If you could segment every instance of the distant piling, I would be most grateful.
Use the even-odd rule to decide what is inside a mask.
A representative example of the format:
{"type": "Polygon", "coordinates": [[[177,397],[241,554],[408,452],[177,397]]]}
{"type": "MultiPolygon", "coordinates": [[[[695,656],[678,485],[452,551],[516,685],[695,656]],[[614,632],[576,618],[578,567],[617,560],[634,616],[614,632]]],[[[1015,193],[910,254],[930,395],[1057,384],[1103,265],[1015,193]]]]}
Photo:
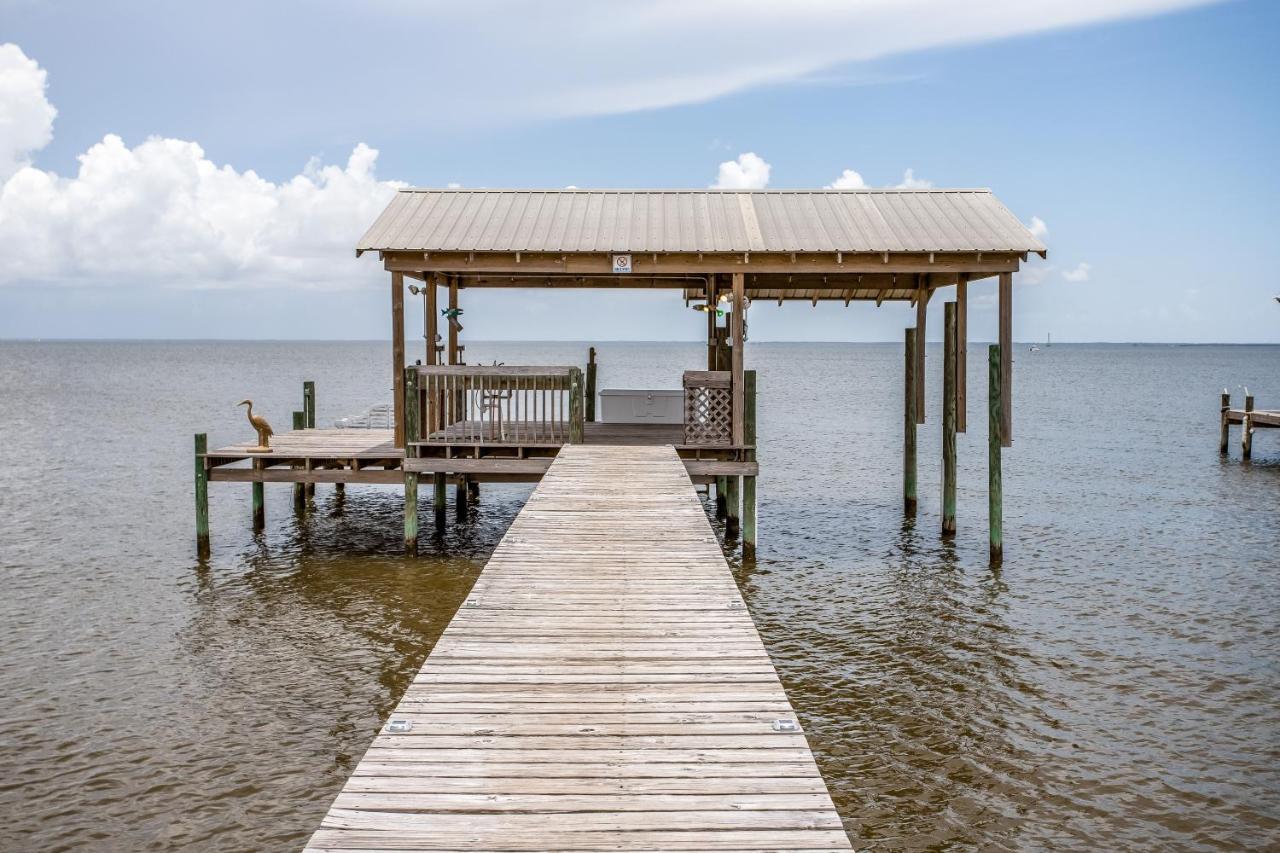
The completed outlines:
{"type": "Polygon", "coordinates": [[[208,471],[205,456],[208,450],[207,433],[194,434],[194,491],[196,522],[197,554],[202,558],[207,558],[210,553],[210,537],[208,491],[208,471]]]}
{"type": "Polygon", "coordinates": [[[1229,451],[1229,415],[1231,398],[1230,394],[1225,388],[1220,397],[1220,436],[1219,451],[1220,455],[1227,455],[1229,451]]]}
{"type": "Polygon", "coordinates": [[[957,353],[956,302],[947,302],[944,306],[944,339],[942,457],[942,536],[953,537],[956,533],[957,475],[956,449],[957,411],[957,379],[956,375],[957,353]]]}
{"type": "Polygon", "coordinates": [[[1241,423],[1242,432],[1241,437],[1242,459],[1247,460],[1251,459],[1253,429],[1252,424],[1252,413],[1254,409],[1254,397],[1246,387],[1244,401],[1244,412],[1241,423]]]}
{"type": "Polygon", "coordinates": [[[1002,418],[1002,405],[1001,392],[1002,386],[1001,369],[1002,363],[999,345],[989,345],[989,401],[988,436],[989,458],[989,531],[991,564],[996,567],[1002,562],[1003,550],[1002,523],[1002,475],[1001,466],[1002,440],[1001,432],[1002,418]]]}
{"type": "MultiPolygon", "coordinates": [[[[303,381],[303,401],[304,429],[316,429],[316,394],[314,381],[303,381]]],[[[305,485],[305,490],[307,497],[314,497],[316,486],[314,482],[310,482],[305,485]]]]}
{"type": "MultiPolygon", "coordinates": [[[[293,498],[295,510],[299,512],[305,511],[306,503],[306,493],[305,484],[301,482],[297,482],[293,484],[293,498]]],[[[305,428],[305,412],[301,411],[294,411],[292,414],[292,428],[295,430],[300,430],[305,428]]]]}
{"type": "Polygon", "coordinates": [[[589,349],[585,380],[586,380],[585,421],[594,423],[596,419],[596,390],[597,374],[596,351],[595,347],[590,347],[589,349]]]}
{"type": "Polygon", "coordinates": [[[915,328],[907,328],[905,335],[904,387],[905,391],[904,418],[903,486],[904,511],[909,517],[916,514],[918,506],[916,441],[917,437],[916,390],[916,357],[917,333],[915,328]]]}

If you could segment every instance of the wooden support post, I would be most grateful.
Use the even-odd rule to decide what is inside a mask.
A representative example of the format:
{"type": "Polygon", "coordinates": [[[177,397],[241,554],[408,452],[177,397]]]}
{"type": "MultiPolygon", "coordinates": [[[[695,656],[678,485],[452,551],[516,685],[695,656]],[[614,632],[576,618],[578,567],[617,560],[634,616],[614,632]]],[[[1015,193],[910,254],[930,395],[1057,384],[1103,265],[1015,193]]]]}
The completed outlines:
{"type": "Polygon", "coordinates": [[[916,302],[916,359],[915,380],[916,402],[916,424],[925,424],[926,406],[925,398],[926,382],[925,360],[927,336],[926,330],[927,308],[930,297],[926,276],[920,275],[918,279],[916,302]]]}
{"type": "Polygon", "coordinates": [[[467,482],[469,501],[474,502],[479,497],[480,491],[479,481],[468,476],[467,482]]]}
{"type": "Polygon", "coordinates": [[[1003,547],[1002,526],[1002,477],[1001,464],[1002,442],[1000,433],[1003,418],[1001,392],[1002,386],[1001,373],[1002,355],[999,345],[991,345],[989,349],[988,368],[989,401],[988,410],[989,482],[989,522],[990,560],[992,565],[999,565],[1002,560],[1003,547]]]}
{"type": "MultiPolygon", "coordinates": [[[[741,446],[744,442],[744,412],[745,408],[744,367],[745,344],[744,340],[745,324],[745,273],[732,273],[732,308],[730,317],[731,327],[731,380],[732,430],[733,444],[741,446]]],[[[733,517],[737,515],[735,506],[733,517]]],[[[736,482],[731,488],[736,489],[736,482]]]]}
{"type": "MultiPolygon", "coordinates": [[[[421,422],[420,399],[418,384],[418,373],[414,368],[402,368],[403,382],[403,396],[405,424],[405,460],[416,458],[418,454],[418,447],[415,442],[421,440],[421,422]]],[[[418,505],[419,473],[406,471],[404,475],[404,540],[406,553],[413,555],[417,553],[419,532],[418,505]]]]}
{"type": "MultiPolygon", "coordinates": [[[[303,401],[304,429],[315,429],[316,425],[315,404],[315,381],[303,381],[303,401]]],[[[316,487],[315,483],[306,483],[305,488],[308,497],[314,497],[316,487]]]]}
{"type": "Polygon", "coordinates": [[[1251,414],[1254,408],[1254,396],[1245,389],[1244,410],[1241,427],[1241,438],[1242,460],[1251,460],[1252,437],[1253,433],[1251,414]]]}
{"type": "Polygon", "coordinates": [[[590,422],[595,422],[596,390],[596,349],[590,346],[585,378],[586,383],[585,396],[585,421],[590,422]]]}
{"type": "Polygon", "coordinates": [[[433,507],[436,517],[437,523],[442,522],[446,507],[447,498],[446,491],[446,475],[443,473],[433,473],[433,507]]]}
{"type": "Polygon", "coordinates": [[[569,425],[568,444],[582,444],[585,438],[584,419],[585,415],[584,409],[583,375],[581,370],[575,367],[570,370],[569,407],[569,425]]]}
{"type": "MultiPolygon", "coordinates": [[[[741,497],[742,505],[742,538],[745,553],[754,553],[757,541],[756,476],[743,476],[741,497]]],[[[744,440],[751,448],[744,451],[744,460],[753,462],[756,458],[757,429],[756,412],[757,395],[755,370],[744,371],[745,408],[744,413],[744,440]]]]}
{"type": "Polygon", "coordinates": [[[708,275],[706,290],[707,318],[707,370],[712,371],[718,370],[717,363],[718,345],[716,307],[718,298],[716,284],[717,278],[715,274],[708,275]]]}
{"type": "Polygon", "coordinates": [[[909,517],[916,514],[918,501],[917,490],[917,444],[916,387],[917,381],[916,366],[917,329],[907,328],[905,334],[904,385],[904,431],[903,486],[904,511],[909,517]]]}
{"type": "Polygon", "coordinates": [[[1010,447],[1012,443],[1011,413],[1012,409],[1012,273],[1000,273],[999,278],[999,341],[1001,357],[1001,440],[1004,447],[1010,447]]]}
{"type": "Polygon", "coordinates": [[[726,477],[726,509],[725,526],[726,538],[737,538],[741,530],[740,517],[741,478],[736,475],[726,477]]]}
{"type": "Polygon", "coordinates": [[[438,336],[438,323],[439,313],[438,309],[437,274],[433,274],[428,280],[424,280],[425,294],[425,321],[424,337],[427,342],[427,348],[425,364],[434,365],[438,363],[437,342],[438,336]]]}
{"type": "Polygon", "coordinates": [[[469,493],[468,479],[467,475],[459,475],[455,485],[455,512],[458,518],[465,518],[467,512],[470,492],[469,493]]]}
{"type": "Polygon", "coordinates": [[[956,429],[958,433],[965,433],[967,429],[967,294],[968,274],[960,273],[958,277],[956,304],[956,337],[957,341],[956,364],[956,402],[957,406],[956,429]]]}
{"type": "Polygon", "coordinates": [[[1221,410],[1220,413],[1220,436],[1219,451],[1220,455],[1227,455],[1229,444],[1229,414],[1231,397],[1229,392],[1224,389],[1220,399],[1221,410]]]}
{"type": "MultiPolygon", "coordinates": [[[[253,530],[260,533],[265,527],[265,504],[264,483],[256,480],[252,484],[252,508],[253,530]]],[[[261,460],[253,460],[254,469],[261,470],[261,460]]]]}
{"type": "Polygon", "coordinates": [[[715,498],[716,502],[715,515],[717,519],[722,520],[726,518],[727,514],[727,504],[726,495],[728,478],[724,476],[716,476],[715,481],[716,491],[715,498]]]}
{"type": "Polygon", "coordinates": [[[208,490],[208,469],[205,455],[208,449],[207,433],[194,434],[194,497],[195,503],[197,552],[199,557],[206,558],[210,555],[210,536],[208,490]]]}
{"type": "MultiPolygon", "coordinates": [[[[293,483],[293,497],[295,510],[299,512],[305,511],[306,503],[306,491],[305,484],[300,482],[293,483]]],[[[305,413],[301,411],[294,411],[292,414],[292,426],[294,430],[300,430],[305,428],[305,413]]]]}
{"type": "MultiPolygon", "coordinates": [[[[447,363],[451,365],[459,363],[458,345],[459,345],[457,325],[456,320],[451,319],[448,323],[448,336],[447,363]]],[[[451,277],[449,281],[448,300],[448,307],[451,312],[459,307],[458,300],[458,287],[456,277],[451,277]]]]}
{"type": "Polygon", "coordinates": [[[951,538],[956,532],[956,475],[957,364],[956,303],[949,302],[944,305],[944,341],[942,462],[943,476],[942,501],[942,536],[951,538]]]}
{"type": "Polygon", "coordinates": [[[394,421],[393,446],[400,448],[404,448],[404,378],[405,356],[404,327],[404,293],[403,274],[399,272],[392,272],[392,344],[394,421]]]}

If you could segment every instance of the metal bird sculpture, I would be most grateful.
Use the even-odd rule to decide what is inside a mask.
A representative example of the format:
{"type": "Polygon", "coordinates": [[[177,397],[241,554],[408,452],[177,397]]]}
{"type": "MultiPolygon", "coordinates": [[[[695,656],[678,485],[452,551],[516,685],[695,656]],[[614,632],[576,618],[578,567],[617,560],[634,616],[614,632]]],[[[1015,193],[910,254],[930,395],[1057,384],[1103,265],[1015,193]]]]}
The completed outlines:
{"type": "Polygon", "coordinates": [[[273,434],[273,429],[266,419],[259,415],[253,415],[253,400],[246,399],[237,404],[247,406],[247,417],[250,423],[256,431],[258,436],[258,447],[250,448],[249,452],[264,453],[271,452],[270,439],[273,434]]]}

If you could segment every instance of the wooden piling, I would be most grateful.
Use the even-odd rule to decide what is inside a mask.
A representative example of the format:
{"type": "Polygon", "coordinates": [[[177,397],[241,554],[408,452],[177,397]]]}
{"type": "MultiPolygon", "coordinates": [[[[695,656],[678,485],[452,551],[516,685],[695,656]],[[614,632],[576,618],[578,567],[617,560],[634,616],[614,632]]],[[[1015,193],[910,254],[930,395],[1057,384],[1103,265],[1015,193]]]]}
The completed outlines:
{"type": "Polygon", "coordinates": [[[1002,528],[1002,482],[1001,459],[1003,441],[1001,437],[1002,421],[1002,382],[1001,375],[1002,357],[999,345],[990,345],[988,362],[989,388],[988,423],[989,471],[989,523],[990,557],[992,565],[999,565],[1002,560],[1003,547],[1002,528]]]}
{"type": "Polygon", "coordinates": [[[1012,273],[1000,273],[998,286],[999,298],[999,323],[998,330],[1002,361],[1000,374],[1001,384],[1001,425],[1000,438],[1004,447],[1012,447],[1012,370],[1013,360],[1012,323],[1012,273]]]}
{"type": "MultiPolygon", "coordinates": [[[[265,527],[265,505],[264,482],[256,481],[251,484],[252,492],[252,508],[253,530],[260,533],[265,527]]],[[[262,471],[262,463],[261,459],[254,459],[252,464],[256,471],[262,471]]]]}
{"type": "Polygon", "coordinates": [[[725,503],[726,507],[725,528],[727,538],[737,538],[741,529],[740,518],[741,478],[735,475],[726,477],[726,488],[725,503]]]}
{"type": "Polygon", "coordinates": [[[596,376],[597,372],[596,357],[596,351],[595,347],[590,347],[589,351],[585,379],[586,383],[585,396],[585,418],[587,422],[596,422],[596,376]]]}
{"type": "Polygon", "coordinates": [[[956,427],[957,433],[966,433],[967,429],[967,295],[968,273],[959,273],[958,278],[956,296],[956,338],[957,342],[956,355],[956,394],[957,406],[956,427]]]}
{"type": "Polygon", "coordinates": [[[1245,389],[1244,412],[1241,423],[1241,438],[1242,460],[1251,460],[1252,438],[1253,431],[1251,413],[1254,408],[1254,396],[1245,389]]]}
{"type": "Polygon", "coordinates": [[[957,358],[956,302],[947,302],[944,306],[944,340],[942,458],[943,479],[942,490],[942,536],[951,538],[956,532],[956,478],[957,358]]]}
{"type": "MultiPolygon", "coordinates": [[[[751,553],[755,551],[757,540],[756,476],[743,476],[741,497],[742,503],[741,527],[744,552],[751,553]]],[[[744,442],[751,447],[744,451],[744,460],[750,462],[756,459],[757,428],[756,411],[757,394],[756,385],[756,371],[748,370],[744,372],[744,442]]]]}
{"type": "Polygon", "coordinates": [[[722,476],[716,476],[715,481],[715,489],[716,487],[715,500],[716,503],[715,512],[716,519],[723,520],[727,517],[727,502],[726,498],[727,482],[728,477],[722,476]]]}
{"type": "Polygon", "coordinates": [[[198,557],[205,558],[209,556],[210,550],[209,508],[208,497],[208,470],[205,455],[208,449],[207,434],[199,433],[194,435],[194,492],[196,519],[196,536],[198,557]]]}
{"type": "Polygon", "coordinates": [[[404,293],[403,272],[393,272],[391,278],[392,316],[393,403],[394,407],[394,423],[393,444],[397,447],[404,447],[404,414],[403,410],[404,392],[403,382],[405,362],[404,323],[404,293]]]}
{"type": "Polygon", "coordinates": [[[443,473],[435,473],[433,476],[433,507],[437,522],[438,523],[443,521],[447,501],[446,488],[446,475],[443,473]]]}
{"type": "Polygon", "coordinates": [[[916,514],[918,501],[917,492],[917,459],[916,442],[917,438],[916,393],[916,362],[917,329],[908,327],[905,332],[904,387],[904,444],[903,467],[903,489],[904,511],[909,517],[916,514]]]}
{"type": "MultiPolygon", "coordinates": [[[[421,421],[420,400],[417,371],[412,368],[403,368],[405,459],[417,458],[418,448],[415,442],[421,439],[421,421]]],[[[404,475],[404,541],[406,553],[413,555],[417,553],[419,532],[418,511],[418,499],[419,473],[406,471],[404,475]]]]}
{"type": "Polygon", "coordinates": [[[469,494],[468,479],[467,475],[459,475],[455,485],[455,514],[460,518],[464,518],[467,512],[469,500],[469,494]]]}
{"type": "Polygon", "coordinates": [[[584,440],[584,403],[583,374],[581,370],[575,367],[570,369],[569,376],[570,387],[569,402],[569,425],[568,444],[582,444],[584,440]]]}
{"type": "MultiPolygon", "coordinates": [[[[300,512],[305,510],[306,502],[306,489],[304,483],[299,482],[293,484],[293,497],[295,510],[300,512]]],[[[305,413],[301,411],[294,411],[292,414],[292,428],[295,430],[300,430],[305,428],[305,413]]]]}
{"type": "Polygon", "coordinates": [[[1227,455],[1229,446],[1229,415],[1231,395],[1225,388],[1220,398],[1221,409],[1220,416],[1220,436],[1219,451],[1220,455],[1227,455]]]}
{"type": "MultiPolygon", "coordinates": [[[[316,429],[315,401],[315,381],[303,381],[303,399],[304,429],[316,429]]],[[[315,483],[306,483],[305,488],[307,497],[314,497],[316,487],[315,483]]]]}
{"type": "Polygon", "coordinates": [[[915,407],[917,424],[925,424],[926,401],[925,403],[926,381],[925,361],[927,336],[927,307],[931,295],[927,285],[927,276],[918,276],[918,285],[916,299],[916,337],[917,341],[916,352],[915,384],[916,398],[915,407]]]}

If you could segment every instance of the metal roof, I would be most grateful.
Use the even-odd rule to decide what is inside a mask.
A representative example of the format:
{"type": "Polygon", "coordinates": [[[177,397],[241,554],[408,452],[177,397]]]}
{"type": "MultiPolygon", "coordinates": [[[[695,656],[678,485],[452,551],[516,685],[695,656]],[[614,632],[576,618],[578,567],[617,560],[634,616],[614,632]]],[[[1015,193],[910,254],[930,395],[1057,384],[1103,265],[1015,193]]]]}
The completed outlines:
{"type": "Polygon", "coordinates": [[[399,191],[359,242],[356,254],[365,251],[598,252],[1045,252],[1045,246],[987,189],[871,190],[503,190],[407,189],[399,191]]]}

